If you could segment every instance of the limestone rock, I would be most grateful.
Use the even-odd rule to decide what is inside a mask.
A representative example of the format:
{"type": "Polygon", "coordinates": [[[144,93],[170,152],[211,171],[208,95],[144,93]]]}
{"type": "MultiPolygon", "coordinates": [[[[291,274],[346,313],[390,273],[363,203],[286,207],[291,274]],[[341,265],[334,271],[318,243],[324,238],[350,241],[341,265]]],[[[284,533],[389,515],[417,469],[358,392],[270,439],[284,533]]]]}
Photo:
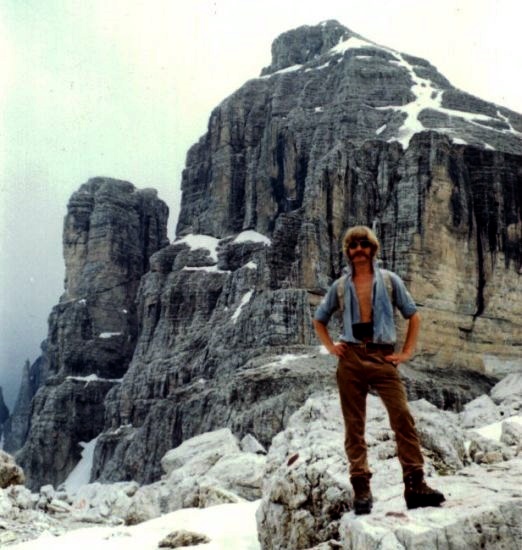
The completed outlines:
{"type": "Polygon", "coordinates": [[[161,548],[174,548],[204,544],[210,542],[210,538],[205,535],[184,530],[179,530],[171,533],[159,542],[158,546],[161,548]]]}
{"type": "Polygon", "coordinates": [[[522,446],[522,423],[517,423],[508,421],[504,421],[502,424],[502,429],[501,434],[500,441],[506,445],[511,446],[516,445],[518,452],[518,447],[522,446]]]}
{"type": "Polygon", "coordinates": [[[24,366],[22,373],[22,379],[13,412],[4,425],[4,448],[7,452],[14,453],[22,447],[26,440],[29,429],[31,414],[31,404],[37,390],[40,386],[47,375],[47,347],[44,341],[41,346],[42,354],[31,366],[28,360],[24,366]]]}
{"type": "Polygon", "coordinates": [[[27,510],[35,508],[37,503],[37,495],[31,493],[29,489],[22,485],[12,485],[6,490],[4,492],[10,499],[14,506],[22,510],[27,510]]]}
{"type": "MultiPolygon", "coordinates": [[[[343,267],[341,239],[347,226],[362,223],[374,227],[382,243],[382,265],[402,275],[419,306],[423,322],[417,356],[404,370],[409,395],[457,411],[491,385],[485,368],[493,355],[508,366],[520,359],[522,305],[520,285],[522,262],[521,186],[522,182],[522,115],[457,90],[428,62],[371,42],[330,20],[316,27],[302,27],[285,34],[274,42],[272,63],[261,76],[246,83],[211,112],[207,133],[189,150],[182,178],[182,204],[174,243],[164,247],[166,207],[149,191],[138,192],[128,183],[96,178],[71,198],[63,237],[67,270],[65,294],[51,315],[46,380],[33,399],[30,435],[20,455],[32,484],[62,482],[79,457],[78,443],[97,437],[92,480],[154,482],[162,477],[161,460],[166,452],[194,436],[226,427],[239,439],[251,433],[265,448],[313,392],[335,387],[334,361],[320,353],[311,322],[314,308],[343,267]]],[[[451,436],[445,445],[432,443],[433,468],[459,469],[462,451],[451,436]]],[[[379,439],[376,432],[375,456],[392,457],[394,444],[379,439]]],[[[295,511],[303,525],[312,522],[310,510],[295,511]]],[[[183,498],[197,498],[189,482],[183,498]]],[[[321,498],[309,505],[324,512],[321,498]]],[[[331,331],[334,336],[340,327],[333,321],[331,331]]]]}
{"type": "Polygon", "coordinates": [[[1,386],[0,387],[0,437],[2,433],[2,426],[5,422],[9,416],[9,411],[4,401],[3,394],[3,390],[1,386]]]}
{"type": "Polygon", "coordinates": [[[222,504],[237,503],[245,501],[235,493],[221,487],[215,483],[205,480],[198,484],[197,500],[196,502],[198,507],[205,508],[222,504]]]}
{"type": "Polygon", "coordinates": [[[312,392],[335,386],[333,362],[319,354],[310,319],[325,290],[343,267],[340,239],[347,226],[362,223],[373,226],[382,240],[382,263],[405,278],[424,319],[417,357],[404,370],[410,397],[431,398],[436,405],[457,411],[490,388],[483,357],[495,355],[509,361],[517,359],[522,338],[519,270],[522,266],[522,226],[519,221],[522,150],[522,116],[455,89],[429,62],[380,46],[331,21],[315,27],[303,27],[285,34],[274,43],[272,63],[258,79],[252,79],[224,101],[211,113],[207,133],[190,149],[182,179],[182,203],[175,242],[152,257],[152,269],[142,280],[137,305],[141,330],[133,359],[121,385],[107,394],[105,427],[96,447],[94,478],[106,481],[135,479],[146,484],[161,477],[160,457],[190,437],[227,426],[240,438],[250,432],[265,447],[312,392]],[[413,117],[422,132],[409,131],[407,110],[418,104],[419,110],[413,117]],[[132,431],[114,433],[130,424],[132,431]]]}
{"type": "Polygon", "coordinates": [[[412,401],[424,399],[441,409],[459,412],[464,409],[465,404],[483,395],[487,394],[499,379],[473,370],[463,368],[443,369],[434,367],[426,357],[415,357],[407,363],[400,366],[400,375],[406,387],[408,399],[412,401]]]}
{"type": "Polygon", "coordinates": [[[491,389],[491,398],[497,403],[501,402],[516,405],[516,408],[522,408],[522,371],[520,372],[514,372],[506,376],[491,389]]]}
{"type": "Polygon", "coordinates": [[[244,436],[240,443],[241,450],[245,452],[250,452],[252,453],[266,455],[267,453],[266,449],[250,434],[246,434],[248,435],[244,436]]]}
{"type": "Polygon", "coordinates": [[[266,460],[265,456],[240,450],[238,441],[227,428],[197,436],[186,441],[177,448],[168,452],[161,461],[166,474],[160,481],[139,487],[125,512],[124,519],[127,524],[135,524],[181,508],[197,507],[201,508],[226,503],[236,503],[245,500],[255,500],[261,497],[262,479],[266,460]]]}
{"type": "Polygon", "coordinates": [[[0,489],[0,516],[4,516],[11,511],[13,505],[7,494],[4,490],[0,489]]]}
{"type": "MultiPolygon", "coordinates": [[[[268,454],[262,502],[257,514],[258,528],[262,548],[307,548],[338,537],[339,522],[344,513],[351,510],[352,493],[343,443],[344,431],[341,411],[337,395],[332,392],[313,395],[290,419],[286,430],[275,437],[268,454]]],[[[411,402],[411,409],[414,416],[427,462],[426,470],[431,472],[436,469],[455,472],[463,467],[464,441],[465,433],[459,428],[456,414],[441,411],[425,401],[411,402]]],[[[371,485],[375,485],[374,497],[387,499],[390,492],[396,491],[403,480],[396,454],[392,431],[389,427],[386,411],[378,398],[370,395],[368,399],[366,436],[370,466],[374,472],[371,485]]]]}
{"type": "Polygon", "coordinates": [[[168,477],[175,470],[185,467],[190,467],[189,475],[195,475],[208,472],[224,455],[240,452],[237,440],[228,428],[200,435],[187,440],[178,447],[166,453],[161,462],[162,468],[168,477]]]}
{"type": "Polygon", "coordinates": [[[339,520],[343,513],[351,508],[351,492],[342,442],[343,438],[341,412],[337,397],[332,393],[319,397],[312,397],[290,418],[287,429],[275,437],[268,454],[262,503],[257,513],[258,531],[262,548],[307,548],[317,543],[335,537],[339,520]]]}
{"type": "Polygon", "coordinates": [[[425,400],[411,402],[411,411],[415,419],[417,432],[418,432],[422,447],[428,451],[432,463],[440,473],[454,473],[462,468],[465,462],[465,432],[460,428],[457,414],[445,411],[439,411],[436,407],[425,400]]]}
{"type": "Polygon", "coordinates": [[[478,464],[458,464],[468,435],[461,429],[457,414],[440,410],[423,400],[409,403],[421,437],[428,475],[427,482],[444,493],[447,500],[441,508],[407,510],[404,500],[401,470],[397,458],[385,457],[383,451],[393,439],[387,424],[385,409],[375,397],[369,395],[367,411],[367,440],[370,466],[373,470],[372,485],[374,508],[369,516],[355,516],[351,510],[352,495],[344,453],[341,410],[333,394],[322,393],[313,395],[289,420],[287,429],[276,437],[268,453],[263,498],[257,514],[259,539],[262,548],[412,548],[438,548],[442,539],[455,548],[516,548],[522,540],[522,493],[516,480],[522,472],[522,458],[502,457],[503,446],[494,440],[476,435],[474,442],[484,446],[484,456],[500,451],[500,461],[486,460],[478,464]],[[436,470],[454,473],[435,477],[436,470]]]}
{"type": "Polygon", "coordinates": [[[471,459],[478,464],[490,464],[497,463],[509,458],[509,453],[503,446],[503,445],[495,441],[477,434],[472,434],[471,437],[468,452],[471,459]]]}
{"type": "Polygon", "coordinates": [[[16,464],[13,457],[0,449],[0,489],[4,489],[12,485],[23,485],[25,481],[25,476],[21,467],[16,464]]]}
{"type": "Polygon", "coordinates": [[[491,397],[487,395],[483,395],[466,404],[463,411],[460,415],[463,428],[473,428],[495,422],[500,420],[501,416],[497,407],[491,397]]]}
{"type": "Polygon", "coordinates": [[[305,26],[282,34],[272,43],[272,64],[261,71],[263,76],[294,66],[314,61],[339,43],[351,37],[359,37],[334,20],[330,20],[316,26],[305,26]]]}
{"type": "MultiPolygon", "coordinates": [[[[65,479],[80,457],[80,442],[92,441],[102,429],[104,420],[104,400],[108,391],[119,382],[127,368],[135,347],[138,329],[135,300],[141,277],[148,268],[148,258],[167,243],[166,234],[167,206],[158,199],[154,190],[137,190],[131,183],[105,178],[94,178],[83,185],[71,197],[64,223],[63,243],[66,268],[65,291],[50,315],[48,336],[45,346],[46,376],[31,403],[30,429],[25,443],[18,456],[28,478],[28,486],[34,489],[45,483],[58,484],[65,479]]],[[[20,428],[15,438],[19,443],[27,426],[26,407],[28,392],[26,384],[20,397],[20,428]]]]}
{"type": "Polygon", "coordinates": [[[131,506],[133,499],[138,490],[138,484],[134,482],[122,482],[106,485],[98,483],[91,483],[77,489],[74,494],[69,496],[72,512],[77,519],[84,519],[89,515],[98,515],[108,519],[110,517],[123,519],[127,516],[129,507],[131,506]]]}
{"type": "Polygon", "coordinates": [[[503,470],[487,474],[479,467],[469,467],[454,476],[437,478],[437,487],[446,495],[447,501],[442,508],[428,508],[406,511],[402,501],[402,496],[398,490],[386,500],[377,500],[370,516],[362,518],[346,513],[341,520],[339,532],[342,548],[395,549],[441,548],[463,548],[477,550],[484,548],[499,549],[508,548],[513,550],[519,547],[522,540],[522,494],[518,488],[517,477],[521,475],[522,461],[518,460],[506,464],[503,470]]]}
{"type": "Polygon", "coordinates": [[[245,499],[251,501],[261,498],[262,482],[263,471],[266,461],[264,456],[248,452],[242,452],[223,457],[212,466],[208,472],[208,476],[219,480],[222,485],[227,489],[245,499]]]}

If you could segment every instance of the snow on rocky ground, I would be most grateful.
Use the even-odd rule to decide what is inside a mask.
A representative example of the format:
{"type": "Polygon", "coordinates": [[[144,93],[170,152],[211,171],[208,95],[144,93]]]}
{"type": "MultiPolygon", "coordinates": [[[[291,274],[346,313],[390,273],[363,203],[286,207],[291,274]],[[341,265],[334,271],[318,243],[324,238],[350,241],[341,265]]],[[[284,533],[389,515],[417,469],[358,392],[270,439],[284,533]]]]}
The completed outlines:
{"type": "Polygon", "coordinates": [[[216,505],[209,508],[189,508],[176,511],[134,526],[112,526],[80,528],[58,537],[46,533],[35,540],[9,546],[10,550],[77,550],[89,548],[99,550],[156,550],[160,542],[171,532],[181,530],[206,534],[211,541],[203,546],[197,545],[183,546],[183,548],[204,548],[208,550],[256,550],[260,548],[257,538],[255,511],[259,505],[258,501],[235,504],[216,505]]]}
{"type": "MultiPolygon", "coordinates": [[[[407,510],[402,495],[403,487],[394,441],[383,406],[375,396],[368,396],[367,435],[375,505],[371,515],[356,517],[351,509],[352,496],[343,446],[343,426],[336,392],[315,393],[290,419],[286,429],[275,437],[268,452],[250,435],[239,441],[227,428],[197,436],[168,452],[162,459],[163,479],[141,488],[137,483],[87,484],[92,458],[93,441],[85,444],[83,458],[60,489],[44,485],[37,494],[18,484],[0,490],[0,546],[16,550],[82,548],[141,550],[157,548],[166,536],[183,529],[208,537],[208,542],[198,548],[244,550],[263,548],[307,549],[347,548],[358,549],[447,549],[451,548],[520,550],[522,541],[522,372],[513,373],[498,383],[491,392],[468,403],[461,413],[440,410],[423,399],[410,403],[422,443],[429,483],[445,493],[447,500],[441,508],[407,510]]],[[[282,355],[281,365],[294,360],[294,356],[282,355]]],[[[196,547],[191,538],[185,538],[184,548],[196,547]]]]}

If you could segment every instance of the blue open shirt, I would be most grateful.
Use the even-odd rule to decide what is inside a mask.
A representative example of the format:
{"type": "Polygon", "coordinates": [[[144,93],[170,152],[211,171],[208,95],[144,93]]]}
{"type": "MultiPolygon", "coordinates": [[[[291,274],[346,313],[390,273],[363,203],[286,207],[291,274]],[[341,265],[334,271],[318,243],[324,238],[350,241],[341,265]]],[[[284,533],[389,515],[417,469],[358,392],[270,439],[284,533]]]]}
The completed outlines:
{"type": "MultiPolygon", "coordinates": [[[[373,341],[377,343],[395,344],[397,339],[393,312],[393,307],[388,294],[381,270],[374,260],[374,277],[372,291],[373,341]]],[[[343,332],[340,339],[347,342],[358,343],[361,342],[353,336],[352,325],[360,322],[360,308],[352,277],[350,266],[345,269],[346,278],[345,282],[343,322],[343,332]]],[[[405,318],[409,318],[417,312],[417,307],[401,278],[395,273],[388,271],[392,283],[394,304],[405,318]]],[[[314,318],[327,325],[333,313],[339,309],[339,305],[337,289],[339,278],[330,287],[326,295],[316,310],[314,318]]]]}

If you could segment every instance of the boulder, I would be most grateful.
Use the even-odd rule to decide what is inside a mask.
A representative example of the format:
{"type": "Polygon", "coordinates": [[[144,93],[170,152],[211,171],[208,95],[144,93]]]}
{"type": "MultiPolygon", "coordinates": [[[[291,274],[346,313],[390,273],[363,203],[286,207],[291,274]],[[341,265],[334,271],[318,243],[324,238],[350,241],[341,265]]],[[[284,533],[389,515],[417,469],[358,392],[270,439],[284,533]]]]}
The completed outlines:
{"type": "Polygon", "coordinates": [[[522,540],[522,494],[519,481],[522,471],[522,459],[517,459],[504,464],[500,469],[488,471],[476,465],[465,468],[453,476],[437,478],[437,486],[445,495],[447,500],[441,508],[427,508],[406,511],[399,488],[386,500],[378,499],[370,515],[362,517],[350,513],[343,516],[340,522],[339,532],[342,548],[375,550],[379,549],[400,550],[416,550],[420,548],[465,548],[470,550],[495,549],[518,549],[522,540]]]}
{"type": "Polygon", "coordinates": [[[514,372],[508,375],[496,384],[491,390],[490,394],[493,401],[498,404],[511,405],[514,410],[519,410],[522,406],[522,371],[514,372]]]}
{"type": "Polygon", "coordinates": [[[498,408],[492,398],[487,395],[483,395],[464,405],[464,409],[459,416],[463,428],[475,428],[499,421],[502,418],[498,408]]]}
{"type": "Polygon", "coordinates": [[[4,489],[12,485],[23,485],[25,482],[25,477],[24,472],[21,467],[16,464],[14,458],[4,451],[0,450],[0,489],[4,489]]]}
{"type": "Polygon", "coordinates": [[[247,452],[258,454],[266,455],[267,452],[264,446],[260,444],[258,440],[250,434],[246,434],[240,442],[240,446],[242,451],[247,452]]]}
{"type": "Polygon", "coordinates": [[[221,458],[226,455],[241,452],[237,440],[228,428],[224,428],[216,431],[205,433],[187,440],[179,446],[167,452],[161,460],[162,468],[168,477],[175,470],[188,466],[189,471],[186,474],[193,475],[205,473],[221,458]]]}
{"type": "Polygon", "coordinates": [[[262,502],[257,513],[259,540],[263,549],[278,548],[341,548],[395,549],[438,548],[440,540],[451,540],[449,547],[468,548],[464,541],[470,540],[471,548],[509,548],[516,548],[522,537],[522,492],[516,480],[522,471],[522,458],[517,458],[502,444],[461,428],[458,414],[440,410],[424,400],[411,402],[410,407],[418,429],[426,462],[425,469],[428,484],[442,491],[447,499],[441,508],[407,510],[403,495],[402,473],[397,459],[392,451],[393,435],[388,427],[387,414],[379,400],[372,395],[368,396],[367,417],[367,441],[370,466],[373,470],[372,485],[374,507],[370,516],[355,516],[351,510],[352,495],[344,453],[341,411],[336,394],[326,392],[314,395],[290,418],[287,429],[275,437],[268,454],[262,502]],[[465,450],[465,442],[470,438],[471,463],[465,450]],[[501,518],[505,512],[510,529],[506,530],[501,518]]]}
{"type": "Polygon", "coordinates": [[[453,473],[463,467],[466,453],[464,444],[465,438],[465,432],[460,428],[457,414],[447,411],[441,411],[425,400],[418,400],[410,403],[410,407],[416,423],[416,427],[422,446],[429,454],[432,463],[440,473],[453,473]]]}
{"type": "Polygon", "coordinates": [[[159,542],[158,547],[161,548],[174,548],[198,545],[210,542],[210,538],[205,535],[184,530],[178,530],[169,534],[159,542]]]}
{"type": "Polygon", "coordinates": [[[518,417],[518,422],[506,420],[507,421],[502,422],[501,433],[500,441],[504,444],[510,446],[516,446],[517,450],[522,444],[522,417],[518,417]]]}
{"type": "Polygon", "coordinates": [[[122,482],[110,484],[102,484],[97,482],[78,487],[69,498],[73,514],[78,518],[88,516],[100,516],[104,518],[120,518],[120,521],[127,517],[129,508],[139,488],[137,482],[122,482]]]}
{"type": "Polygon", "coordinates": [[[185,441],[182,445],[167,452],[161,462],[166,474],[160,481],[140,487],[133,496],[124,517],[127,524],[135,524],[181,508],[198,507],[202,508],[225,503],[236,503],[245,500],[255,500],[261,497],[262,480],[266,457],[255,453],[241,451],[238,441],[228,428],[200,435],[185,441]]]}

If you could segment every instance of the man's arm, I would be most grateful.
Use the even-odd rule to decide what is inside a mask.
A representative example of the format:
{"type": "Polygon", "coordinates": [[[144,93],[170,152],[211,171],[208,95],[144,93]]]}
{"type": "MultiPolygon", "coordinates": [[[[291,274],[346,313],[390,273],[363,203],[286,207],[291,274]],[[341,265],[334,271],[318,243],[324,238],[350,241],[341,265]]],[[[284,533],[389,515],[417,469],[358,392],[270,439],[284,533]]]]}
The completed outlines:
{"type": "Polygon", "coordinates": [[[343,355],[347,348],[346,343],[342,342],[336,343],[332,340],[326,325],[318,320],[314,319],[313,324],[317,335],[322,344],[323,344],[330,354],[340,357],[343,355]]]}
{"type": "Polygon", "coordinates": [[[415,349],[420,328],[420,314],[416,311],[408,320],[408,325],[406,338],[401,352],[392,354],[385,357],[385,359],[397,365],[402,362],[409,360],[412,356],[415,349]]]}

